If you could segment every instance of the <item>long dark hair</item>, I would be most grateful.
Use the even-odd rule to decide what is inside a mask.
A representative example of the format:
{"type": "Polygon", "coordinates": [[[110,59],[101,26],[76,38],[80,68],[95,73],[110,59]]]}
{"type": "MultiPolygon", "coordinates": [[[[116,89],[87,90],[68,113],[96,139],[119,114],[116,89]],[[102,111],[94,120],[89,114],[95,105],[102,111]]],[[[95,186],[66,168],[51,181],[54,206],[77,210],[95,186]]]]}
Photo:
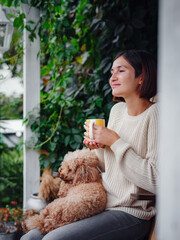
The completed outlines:
{"type": "MultiPolygon", "coordinates": [[[[143,74],[143,82],[141,88],[139,92],[141,98],[144,98],[148,100],[155,96],[157,93],[157,64],[155,59],[152,54],[146,51],[140,50],[126,50],[118,53],[114,59],[114,61],[121,56],[123,56],[130,65],[134,68],[135,72],[135,77],[137,77],[141,74],[143,74]]],[[[116,101],[123,101],[125,100],[121,97],[114,97],[113,100],[116,101]]]]}

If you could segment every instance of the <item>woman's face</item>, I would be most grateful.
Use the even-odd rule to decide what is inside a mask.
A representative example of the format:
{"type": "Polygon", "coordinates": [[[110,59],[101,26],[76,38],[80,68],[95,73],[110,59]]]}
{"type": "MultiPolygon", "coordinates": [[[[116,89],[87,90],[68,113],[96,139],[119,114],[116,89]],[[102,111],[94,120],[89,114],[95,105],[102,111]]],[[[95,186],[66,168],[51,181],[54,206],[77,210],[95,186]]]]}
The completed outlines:
{"type": "Polygon", "coordinates": [[[135,95],[138,96],[139,96],[138,89],[142,83],[142,75],[141,75],[136,78],[135,77],[135,71],[133,67],[127,62],[123,56],[118,57],[113,63],[111,70],[110,85],[112,89],[112,95],[116,97],[122,97],[125,99],[126,99],[135,95]]]}

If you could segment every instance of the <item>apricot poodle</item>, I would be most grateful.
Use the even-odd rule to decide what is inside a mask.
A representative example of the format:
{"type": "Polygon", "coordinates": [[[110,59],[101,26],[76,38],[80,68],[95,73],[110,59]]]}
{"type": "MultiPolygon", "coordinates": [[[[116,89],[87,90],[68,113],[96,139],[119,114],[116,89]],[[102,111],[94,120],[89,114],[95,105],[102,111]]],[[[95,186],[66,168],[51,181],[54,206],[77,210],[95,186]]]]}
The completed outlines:
{"type": "Polygon", "coordinates": [[[59,194],[58,192],[59,197],[49,204],[40,213],[30,217],[25,220],[26,229],[30,230],[35,228],[40,230],[43,235],[57,228],[62,226],[91,216],[99,213],[105,210],[107,199],[106,193],[102,184],[101,179],[98,168],[99,161],[94,152],[88,149],[83,149],[81,150],[77,150],[74,152],[70,152],[66,155],[62,164],[58,171],[60,175],[61,180],[59,194]]]}

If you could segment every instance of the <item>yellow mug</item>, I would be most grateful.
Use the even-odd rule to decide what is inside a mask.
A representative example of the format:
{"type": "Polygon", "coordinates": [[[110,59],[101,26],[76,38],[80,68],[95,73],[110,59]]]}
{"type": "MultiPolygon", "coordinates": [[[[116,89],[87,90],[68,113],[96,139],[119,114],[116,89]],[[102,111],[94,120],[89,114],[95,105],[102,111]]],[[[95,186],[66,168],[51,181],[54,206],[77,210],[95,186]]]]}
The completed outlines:
{"type": "Polygon", "coordinates": [[[103,119],[88,119],[85,121],[89,123],[89,132],[86,133],[89,133],[89,138],[92,140],[94,140],[93,133],[93,127],[94,123],[95,125],[104,126],[105,126],[105,120],[103,119]]]}

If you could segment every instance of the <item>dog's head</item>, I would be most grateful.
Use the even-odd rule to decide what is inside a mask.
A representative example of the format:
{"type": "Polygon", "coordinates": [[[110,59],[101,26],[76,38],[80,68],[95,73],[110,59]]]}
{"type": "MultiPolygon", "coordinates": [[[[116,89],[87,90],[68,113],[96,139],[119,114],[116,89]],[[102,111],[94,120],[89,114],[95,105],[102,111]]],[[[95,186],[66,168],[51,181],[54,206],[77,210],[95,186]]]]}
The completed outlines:
{"type": "Polygon", "coordinates": [[[100,176],[99,171],[97,167],[99,163],[98,159],[93,151],[91,151],[88,149],[85,149],[81,150],[77,150],[74,152],[69,152],[65,157],[60,168],[59,169],[60,177],[63,181],[74,184],[85,183],[91,182],[95,182],[100,180],[100,176]]]}

